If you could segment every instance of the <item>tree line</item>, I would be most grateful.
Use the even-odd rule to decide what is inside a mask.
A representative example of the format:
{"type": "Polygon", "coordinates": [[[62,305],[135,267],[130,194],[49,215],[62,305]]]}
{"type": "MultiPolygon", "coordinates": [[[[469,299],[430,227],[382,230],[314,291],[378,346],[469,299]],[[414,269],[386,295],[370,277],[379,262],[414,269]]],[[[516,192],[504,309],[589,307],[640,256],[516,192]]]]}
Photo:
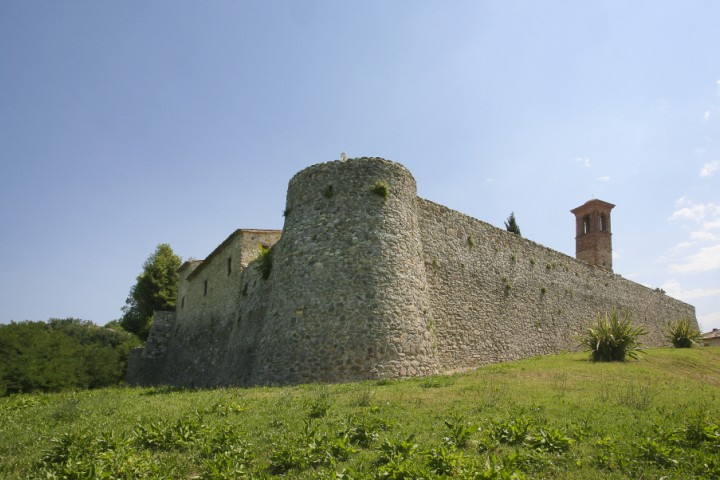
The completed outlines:
{"type": "Polygon", "coordinates": [[[178,277],[177,271],[182,261],[168,244],[160,244],[144,263],[142,271],[131,288],[122,311],[122,317],[101,327],[90,321],[71,318],[15,322],[0,326],[0,396],[23,392],[54,391],[103,387],[124,382],[130,350],[143,344],[151,329],[154,311],[174,310],[177,295],[178,277]]]}

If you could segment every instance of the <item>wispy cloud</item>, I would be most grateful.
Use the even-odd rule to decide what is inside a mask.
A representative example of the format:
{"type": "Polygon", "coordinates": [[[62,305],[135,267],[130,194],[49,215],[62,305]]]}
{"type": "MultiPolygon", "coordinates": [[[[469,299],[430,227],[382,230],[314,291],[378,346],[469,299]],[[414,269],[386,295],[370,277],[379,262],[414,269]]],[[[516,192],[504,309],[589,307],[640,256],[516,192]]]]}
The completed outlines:
{"type": "Polygon", "coordinates": [[[579,157],[574,160],[579,163],[588,168],[592,167],[591,166],[591,162],[590,158],[586,157],[579,157]]]}
{"type": "Polygon", "coordinates": [[[720,269],[720,245],[713,246],[701,248],[697,253],[688,256],[682,261],[683,263],[674,264],[670,266],[670,271],[681,273],[694,273],[705,272],[720,269]]]}
{"type": "Polygon", "coordinates": [[[690,240],[685,240],[667,251],[666,255],[662,257],[661,261],[670,263],[669,269],[673,272],[687,274],[705,272],[720,269],[720,245],[717,231],[720,231],[720,206],[710,202],[697,204],[682,196],[676,202],[676,207],[669,220],[675,222],[690,222],[694,225],[690,233],[690,240]]]}
{"type": "Polygon", "coordinates": [[[720,160],[717,160],[704,164],[700,172],[700,177],[711,177],[716,171],[720,170],[720,160]]]}
{"type": "Polygon", "coordinates": [[[609,182],[611,178],[608,176],[600,176],[602,177],[597,177],[597,179],[598,181],[609,182]]]}
{"type": "Polygon", "coordinates": [[[669,218],[671,220],[690,220],[699,222],[709,217],[720,216],[720,206],[716,205],[712,202],[704,204],[695,204],[684,197],[682,197],[676,201],[676,209],[669,218]]]}
{"type": "Polygon", "coordinates": [[[703,118],[704,121],[708,121],[709,120],[711,116],[711,112],[708,110],[707,109],[704,113],[703,118]]]}
{"type": "Polygon", "coordinates": [[[689,301],[701,298],[709,297],[717,295],[720,295],[720,288],[707,288],[685,289],[682,287],[679,281],[673,279],[664,283],[661,287],[668,295],[685,301],[689,301]]]}

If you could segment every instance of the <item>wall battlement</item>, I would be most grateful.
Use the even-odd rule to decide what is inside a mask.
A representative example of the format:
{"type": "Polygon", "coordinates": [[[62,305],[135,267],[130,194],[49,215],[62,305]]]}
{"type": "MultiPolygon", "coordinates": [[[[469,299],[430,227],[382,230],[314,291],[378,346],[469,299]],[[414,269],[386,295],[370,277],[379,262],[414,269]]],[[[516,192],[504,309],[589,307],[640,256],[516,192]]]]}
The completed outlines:
{"type": "Polygon", "coordinates": [[[145,350],[132,353],[127,381],[137,384],[166,384],[196,386],[277,384],[407,377],[476,367],[490,363],[577,349],[576,337],[597,314],[616,307],[626,309],[650,332],[643,340],[652,347],[664,344],[662,329],[666,323],[685,317],[696,322],[694,307],[618,276],[610,270],[580,261],[417,196],[414,178],[404,166],[379,158],[363,158],[312,165],[296,174],[289,182],[283,231],[237,230],[203,262],[183,265],[176,317],[155,323],[145,350]],[[273,268],[264,270],[248,260],[258,255],[258,243],[273,247],[269,258],[273,268]]]}

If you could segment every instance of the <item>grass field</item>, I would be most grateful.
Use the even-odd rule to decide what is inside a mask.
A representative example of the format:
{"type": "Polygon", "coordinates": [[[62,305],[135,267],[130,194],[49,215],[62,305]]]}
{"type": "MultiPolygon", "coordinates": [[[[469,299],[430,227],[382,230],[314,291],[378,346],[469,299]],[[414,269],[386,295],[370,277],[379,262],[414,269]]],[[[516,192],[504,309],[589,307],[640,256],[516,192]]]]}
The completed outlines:
{"type": "Polygon", "coordinates": [[[183,390],[168,388],[116,388],[56,394],[17,395],[0,399],[0,478],[263,478],[281,476],[288,478],[466,478],[489,479],[530,478],[720,478],[720,347],[687,349],[651,349],[638,361],[623,363],[589,363],[585,354],[564,354],[488,366],[468,373],[406,380],[245,389],[183,390]]]}

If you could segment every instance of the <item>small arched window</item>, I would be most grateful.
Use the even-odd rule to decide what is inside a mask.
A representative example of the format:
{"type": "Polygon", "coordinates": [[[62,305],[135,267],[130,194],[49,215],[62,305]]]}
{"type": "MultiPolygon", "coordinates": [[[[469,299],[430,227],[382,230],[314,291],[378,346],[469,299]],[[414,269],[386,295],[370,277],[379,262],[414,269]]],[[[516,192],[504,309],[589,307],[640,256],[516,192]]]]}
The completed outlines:
{"type": "Polygon", "coordinates": [[[591,216],[587,215],[583,218],[583,233],[586,234],[590,232],[590,217],[591,216]]]}

